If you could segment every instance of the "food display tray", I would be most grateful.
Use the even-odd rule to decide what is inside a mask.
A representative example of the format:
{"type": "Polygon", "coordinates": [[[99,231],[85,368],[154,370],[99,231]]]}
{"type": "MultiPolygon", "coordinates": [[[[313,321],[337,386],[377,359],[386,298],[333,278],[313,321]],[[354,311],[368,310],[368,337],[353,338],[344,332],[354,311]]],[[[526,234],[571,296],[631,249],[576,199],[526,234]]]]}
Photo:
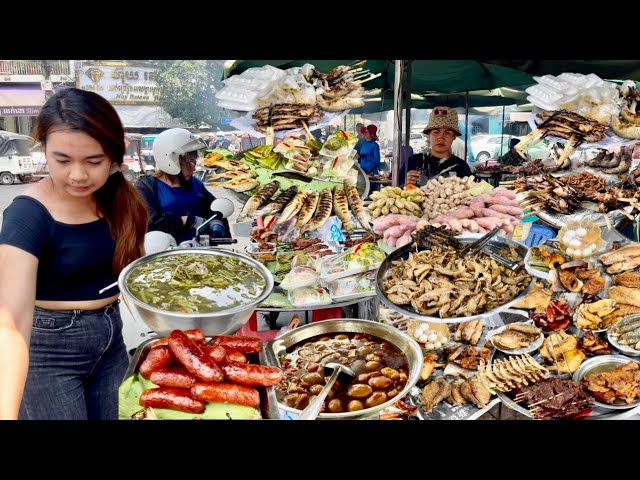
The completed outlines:
{"type": "MultiPolygon", "coordinates": [[[[260,395],[260,412],[262,419],[280,419],[280,415],[273,385],[268,387],[256,387],[260,395]]],[[[136,348],[124,377],[123,381],[138,373],[140,366],[151,348],[151,344],[163,337],[154,337],[146,340],[136,348]]],[[[258,355],[254,354],[248,356],[252,363],[266,364],[266,351],[265,353],[266,344],[263,343],[261,351],[258,355]]],[[[212,337],[206,337],[206,342],[210,341],[212,337]]]]}
{"type": "MultiPolygon", "coordinates": [[[[474,315],[459,317],[443,318],[424,315],[416,312],[411,305],[399,306],[390,301],[383,292],[383,281],[388,271],[394,267],[393,262],[399,260],[407,259],[410,253],[416,249],[411,244],[407,244],[388,255],[378,269],[376,277],[376,293],[381,302],[390,309],[415,319],[439,323],[459,323],[477,319],[483,319],[488,318],[510,307],[528,294],[535,282],[535,278],[532,276],[528,286],[510,301],[492,310],[474,315]]],[[[515,249],[521,259],[525,258],[529,249],[523,244],[506,239],[502,237],[496,236],[488,242],[487,247],[494,250],[511,246],[515,249]]],[[[471,243],[481,237],[480,233],[473,235],[466,235],[457,239],[462,243],[471,243]]]]}

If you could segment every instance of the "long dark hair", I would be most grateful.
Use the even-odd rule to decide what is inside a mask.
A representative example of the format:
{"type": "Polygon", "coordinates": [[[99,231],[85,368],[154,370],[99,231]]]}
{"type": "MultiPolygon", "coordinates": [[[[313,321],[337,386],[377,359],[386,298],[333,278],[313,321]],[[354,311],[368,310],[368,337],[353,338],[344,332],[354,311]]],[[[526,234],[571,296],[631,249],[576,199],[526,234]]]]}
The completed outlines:
{"type": "MultiPolygon", "coordinates": [[[[33,136],[45,146],[49,134],[54,127],[65,126],[86,133],[100,143],[106,155],[114,162],[121,166],[125,152],[124,131],[122,123],[114,107],[103,97],[95,93],[74,88],[66,88],[53,95],[45,104],[37,118],[33,136]]],[[[116,247],[112,266],[115,273],[119,273],[127,264],[144,255],[144,236],[147,230],[148,214],[145,202],[135,187],[128,182],[121,173],[117,172],[111,175],[103,187],[95,192],[98,209],[107,221],[112,236],[116,242],[116,247]]]]}

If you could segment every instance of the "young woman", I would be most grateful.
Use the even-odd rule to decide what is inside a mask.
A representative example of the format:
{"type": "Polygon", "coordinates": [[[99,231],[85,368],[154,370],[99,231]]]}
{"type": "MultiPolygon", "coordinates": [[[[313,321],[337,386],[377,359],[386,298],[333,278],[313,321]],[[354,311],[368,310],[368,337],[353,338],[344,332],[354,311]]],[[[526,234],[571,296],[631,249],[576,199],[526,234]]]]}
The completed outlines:
{"type": "Polygon", "coordinates": [[[118,419],[118,389],[128,366],[128,357],[122,335],[122,324],[118,307],[118,288],[114,287],[100,294],[100,290],[117,280],[120,271],[129,263],[142,256],[148,216],[143,200],[134,187],[121,175],[125,147],[123,126],[115,110],[107,100],[92,92],[69,88],[57,93],[45,103],[36,121],[34,138],[42,143],[49,168],[49,176],[17,196],[5,211],[0,236],[0,365],[0,419],[118,419]]]}
{"type": "Polygon", "coordinates": [[[358,161],[364,172],[370,175],[376,174],[379,172],[380,160],[380,148],[377,142],[378,138],[377,133],[377,127],[372,124],[361,128],[361,132],[363,136],[363,141],[357,152],[359,156],[358,161]]]}

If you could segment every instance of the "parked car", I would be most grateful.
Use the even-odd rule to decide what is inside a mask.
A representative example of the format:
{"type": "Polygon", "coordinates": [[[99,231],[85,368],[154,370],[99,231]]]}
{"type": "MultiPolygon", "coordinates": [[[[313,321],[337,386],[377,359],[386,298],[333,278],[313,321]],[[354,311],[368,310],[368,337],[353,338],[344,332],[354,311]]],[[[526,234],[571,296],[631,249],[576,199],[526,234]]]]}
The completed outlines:
{"type": "Polygon", "coordinates": [[[506,138],[506,149],[503,148],[502,154],[507,153],[509,142],[511,137],[507,135],[474,135],[471,140],[471,147],[477,162],[483,162],[491,159],[495,159],[501,155],[500,150],[506,138]]]}

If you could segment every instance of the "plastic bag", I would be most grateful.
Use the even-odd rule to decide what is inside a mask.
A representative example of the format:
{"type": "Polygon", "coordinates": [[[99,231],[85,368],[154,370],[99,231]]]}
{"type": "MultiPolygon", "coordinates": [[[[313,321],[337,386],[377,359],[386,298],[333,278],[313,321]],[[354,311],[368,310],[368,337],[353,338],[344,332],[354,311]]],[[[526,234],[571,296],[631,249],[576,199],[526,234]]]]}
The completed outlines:
{"type": "Polygon", "coordinates": [[[338,242],[344,242],[344,237],[341,230],[342,224],[341,220],[336,216],[331,216],[319,230],[320,236],[323,242],[327,242],[331,241],[338,242]]]}

